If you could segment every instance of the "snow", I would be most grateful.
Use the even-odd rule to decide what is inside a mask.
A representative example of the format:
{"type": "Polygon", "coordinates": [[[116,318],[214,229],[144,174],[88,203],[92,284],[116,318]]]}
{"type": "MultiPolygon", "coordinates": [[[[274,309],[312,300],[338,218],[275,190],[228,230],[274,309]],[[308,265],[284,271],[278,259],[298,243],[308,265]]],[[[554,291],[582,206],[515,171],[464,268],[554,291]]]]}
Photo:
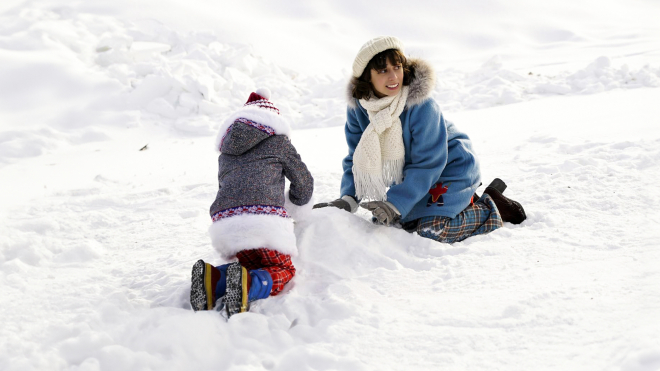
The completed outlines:
{"type": "Polygon", "coordinates": [[[529,4],[524,1],[478,1],[467,4],[420,1],[413,5],[387,1],[375,5],[343,0],[330,3],[288,2],[123,1],[8,1],[0,4],[0,316],[0,370],[312,370],[451,369],[659,371],[660,367],[660,268],[657,186],[660,182],[660,29],[657,24],[658,3],[650,0],[614,1],[579,0],[529,4]],[[372,225],[365,211],[352,215],[339,210],[317,209],[295,225],[300,255],[294,262],[299,272],[282,295],[255,303],[252,311],[225,321],[216,313],[193,313],[188,304],[191,266],[198,259],[222,263],[210,246],[208,210],[217,186],[214,141],[223,118],[258,88],[268,88],[276,105],[293,123],[293,141],[314,176],[316,201],[338,198],[344,145],[345,86],[354,54],[364,41],[381,33],[400,36],[412,56],[427,59],[436,69],[438,84],[433,94],[447,117],[472,138],[481,163],[484,183],[501,176],[508,184],[506,194],[524,204],[529,220],[449,246],[395,229],[372,225]]]}

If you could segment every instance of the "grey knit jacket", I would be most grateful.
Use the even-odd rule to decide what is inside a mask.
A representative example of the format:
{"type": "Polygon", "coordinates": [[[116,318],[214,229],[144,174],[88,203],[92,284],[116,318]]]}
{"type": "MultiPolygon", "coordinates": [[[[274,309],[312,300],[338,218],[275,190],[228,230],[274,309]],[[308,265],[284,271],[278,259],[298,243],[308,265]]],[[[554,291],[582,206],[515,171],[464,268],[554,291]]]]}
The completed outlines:
{"type": "Polygon", "coordinates": [[[313,177],[309,171],[289,139],[290,129],[288,122],[278,115],[258,108],[245,107],[228,118],[222,126],[216,143],[221,152],[218,160],[219,166],[218,178],[219,186],[216,198],[210,208],[210,214],[214,221],[209,229],[213,245],[223,257],[230,258],[242,250],[264,247],[291,255],[297,255],[297,250],[291,214],[301,207],[310,209],[313,190],[313,177]],[[285,177],[290,181],[289,192],[285,192],[285,177]]]}
{"type": "Polygon", "coordinates": [[[292,203],[301,206],[308,203],[313,193],[313,177],[286,135],[270,135],[258,129],[236,121],[222,143],[218,174],[219,188],[216,198],[210,209],[211,216],[223,210],[239,206],[252,205],[264,205],[284,207],[285,201],[284,189],[285,185],[285,177],[291,181],[289,197],[292,203]]]}

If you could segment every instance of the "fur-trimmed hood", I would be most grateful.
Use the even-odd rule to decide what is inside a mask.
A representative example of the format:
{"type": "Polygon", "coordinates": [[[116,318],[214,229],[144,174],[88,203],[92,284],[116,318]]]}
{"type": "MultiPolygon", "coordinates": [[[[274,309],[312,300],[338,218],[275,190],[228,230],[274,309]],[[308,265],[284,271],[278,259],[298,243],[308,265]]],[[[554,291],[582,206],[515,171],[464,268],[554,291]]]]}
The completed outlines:
{"type": "MultiPolygon", "coordinates": [[[[237,110],[228,116],[219,127],[218,133],[215,143],[215,149],[222,152],[230,148],[224,145],[223,140],[229,137],[229,133],[236,127],[245,132],[252,132],[255,138],[251,138],[243,144],[231,146],[235,148],[249,146],[235,153],[233,149],[231,154],[239,155],[270,135],[284,135],[290,138],[291,132],[291,126],[288,120],[277,113],[266,110],[262,108],[246,106],[237,110]],[[251,123],[239,122],[240,119],[248,120],[251,123]],[[260,131],[263,135],[259,135],[260,131]]],[[[237,135],[235,137],[245,139],[246,135],[237,135]]]]}
{"type": "MultiPolygon", "coordinates": [[[[414,69],[414,76],[409,85],[409,93],[405,108],[408,108],[420,104],[427,100],[430,96],[436,85],[435,72],[432,66],[424,60],[415,58],[409,58],[411,69],[414,69]]],[[[351,78],[347,86],[346,90],[348,106],[353,109],[357,108],[358,100],[352,97],[352,91],[355,85],[353,82],[353,78],[351,78]]]]}

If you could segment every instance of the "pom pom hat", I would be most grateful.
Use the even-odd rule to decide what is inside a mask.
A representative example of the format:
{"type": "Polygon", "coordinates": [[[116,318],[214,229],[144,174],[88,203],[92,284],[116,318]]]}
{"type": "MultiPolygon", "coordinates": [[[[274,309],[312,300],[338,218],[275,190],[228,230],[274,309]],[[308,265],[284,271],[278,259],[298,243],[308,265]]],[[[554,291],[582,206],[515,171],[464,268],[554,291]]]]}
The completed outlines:
{"type": "Polygon", "coordinates": [[[255,92],[251,93],[249,97],[247,102],[245,103],[244,107],[249,106],[254,106],[265,109],[269,110],[279,115],[280,114],[279,110],[275,107],[273,103],[269,101],[271,94],[269,88],[260,88],[255,92]]]}
{"type": "Polygon", "coordinates": [[[380,36],[366,42],[359,51],[354,61],[352,69],[353,69],[353,77],[358,78],[360,77],[370,60],[377,54],[389,49],[397,49],[403,53],[404,51],[403,43],[398,38],[390,36],[380,36]]]}
{"type": "Polygon", "coordinates": [[[276,135],[284,135],[290,138],[291,126],[287,119],[280,115],[280,110],[269,100],[272,92],[267,88],[261,88],[251,93],[247,101],[243,106],[229,115],[220,127],[216,141],[216,150],[220,149],[222,141],[232,126],[237,120],[242,119],[238,122],[246,123],[246,120],[260,128],[260,130],[271,132],[276,135]]]}

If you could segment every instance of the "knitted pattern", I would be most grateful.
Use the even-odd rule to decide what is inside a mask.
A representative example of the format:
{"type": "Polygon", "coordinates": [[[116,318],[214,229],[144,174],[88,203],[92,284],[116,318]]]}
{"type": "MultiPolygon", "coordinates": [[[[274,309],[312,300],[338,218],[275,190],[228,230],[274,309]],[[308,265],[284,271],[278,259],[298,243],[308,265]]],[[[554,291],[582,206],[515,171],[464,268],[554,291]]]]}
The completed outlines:
{"type": "Polygon", "coordinates": [[[396,49],[404,53],[403,43],[398,38],[389,36],[380,36],[368,41],[362,46],[355,59],[353,65],[353,77],[357,78],[361,76],[364,70],[370,61],[376,54],[389,49],[396,49]]]}
{"type": "Polygon", "coordinates": [[[269,126],[258,123],[245,118],[238,118],[236,121],[246,124],[246,125],[254,127],[264,132],[270,136],[275,135],[275,130],[269,126]]]}
{"type": "Polygon", "coordinates": [[[245,103],[244,107],[247,106],[257,106],[257,107],[269,110],[279,115],[279,109],[277,109],[273,103],[266,99],[258,99],[260,100],[249,101],[245,103]]]}
{"type": "Polygon", "coordinates": [[[279,216],[285,218],[289,217],[285,209],[282,207],[267,205],[245,205],[247,206],[242,206],[226,209],[216,213],[212,217],[213,223],[221,219],[230,217],[235,216],[247,214],[256,215],[266,215],[279,216]]]}
{"type": "Polygon", "coordinates": [[[400,116],[405,107],[410,87],[404,86],[398,94],[394,96],[367,100],[361,99],[360,104],[367,110],[370,122],[362,135],[353,155],[353,173],[355,178],[356,196],[360,199],[364,198],[374,200],[385,201],[387,189],[393,183],[399,184],[402,180],[402,175],[405,158],[405,152],[400,116]]]}

